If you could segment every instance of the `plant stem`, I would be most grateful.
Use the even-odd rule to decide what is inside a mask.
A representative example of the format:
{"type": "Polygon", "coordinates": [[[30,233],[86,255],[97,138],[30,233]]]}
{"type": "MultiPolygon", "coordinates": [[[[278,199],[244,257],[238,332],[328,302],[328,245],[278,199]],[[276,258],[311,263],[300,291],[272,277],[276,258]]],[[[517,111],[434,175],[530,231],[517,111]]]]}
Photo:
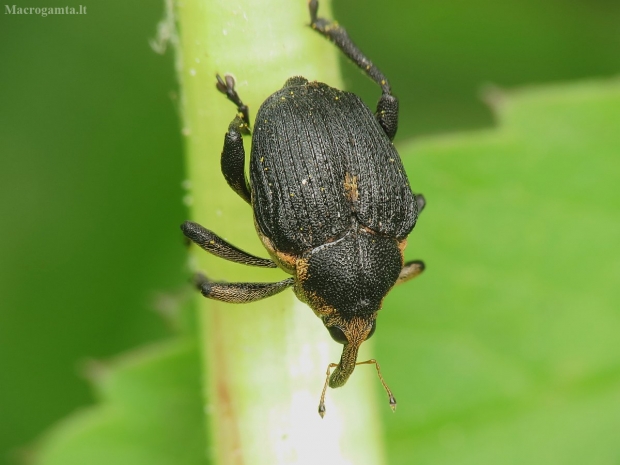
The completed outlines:
{"type": "MultiPolygon", "coordinates": [[[[268,465],[284,463],[379,464],[383,462],[382,435],[378,420],[377,401],[388,403],[381,396],[374,370],[360,368],[343,389],[327,391],[327,412],[323,421],[318,415],[317,408],[328,362],[339,361],[341,346],[333,342],[311,310],[296,300],[291,290],[266,300],[246,305],[231,305],[200,298],[201,332],[204,362],[206,406],[214,463],[268,465]]],[[[260,2],[247,0],[179,0],[175,6],[180,33],[178,52],[183,124],[186,145],[192,219],[213,230],[235,245],[257,255],[267,256],[254,231],[251,209],[226,184],[219,167],[224,134],[235,113],[235,107],[215,89],[215,74],[231,73],[237,78],[237,90],[253,116],[265,98],[282,86],[289,76],[299,75],[341,88],[337,49],[310,29],[307,5],[303,0],[269,0],[260,2]]],[[[196,254],[197,268],[206,271],[212,279],[232,281],[277,281],[287,276],[280,270],[262,270],[239,266],[211,256],[199,250],[196,254]]],[[[329,1],[323,0],[320,7],[320,16],[331,17],[329,1]]],[[[367,341],[360,359],[372,352],[372,345],[367,341]]],[[[247,157],[251,145],[246,140],[247,157]]]]}

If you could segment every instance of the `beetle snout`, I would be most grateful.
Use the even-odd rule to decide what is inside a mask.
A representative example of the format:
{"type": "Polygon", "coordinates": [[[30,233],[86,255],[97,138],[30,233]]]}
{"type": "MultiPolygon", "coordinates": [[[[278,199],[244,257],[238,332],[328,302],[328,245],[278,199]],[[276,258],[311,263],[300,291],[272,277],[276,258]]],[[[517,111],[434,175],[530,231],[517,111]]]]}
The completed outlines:
{"type": "Polygon", "coordinates": [[[340,362],[332,374],[329,379],[329,387],[334,388],[340,387],[344,385],[355,369],[359,347],[362,341],[356,341],[352,343],[346,343],[344,346],[340,362]]]}
{"type": "Polygon", "coordinates": [[[332,388],[340,387],[344,385],[355,369],[359,348],[363,342],[373,335],[376,325],[376,316],[369,318],[355,318],[343,321],[341,319],[338,325],[333,321],[325,321],[326,326],[332,337],[335,341],[344,345],[340,361],[329,379],[329,386],[332,388]]]}

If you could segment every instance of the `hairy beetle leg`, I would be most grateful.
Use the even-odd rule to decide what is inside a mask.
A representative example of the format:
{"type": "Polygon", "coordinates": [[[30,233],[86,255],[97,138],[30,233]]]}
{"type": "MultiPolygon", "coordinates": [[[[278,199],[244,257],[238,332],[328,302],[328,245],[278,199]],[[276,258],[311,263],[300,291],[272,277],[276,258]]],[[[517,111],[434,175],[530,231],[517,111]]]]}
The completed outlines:
{"type": "MultiPolygon", "coordinates": [[[[371,359],[366,361],[360,362],[356,362],[355,365],[370,364],[374,364],[376,368],[378,376],[388,396],[389,400],[390,407],[394,413],[397,405],[396,400],[384,379],[380,371],[380,367],[375,359],[371,359]]],[[[328,384],[330,376],[331,369],[339,366],[335,363],[329,363],[326,374],[326,380],[322,392],[319,405],[318,410],[319,415],[323,418],[325,414],[326,410],[325,403],[325,397],[328,384]]]]}
{"type": "Polygon", "coordinates": [[[420,260],[414,260],[406,263],[403,267],[396,281],[395,285],[398,285],[408,281],[420,275],[424,271],[425,267],[424,262],[420,260]]]}
{"type": "Polygon", "coordinates": [[[187,221],[180,226],[184,235],[193,242],[203,249],[212,254],[221,258],[237,263],[245,265],[269,268],[277,268],[276,263],[269,259],[260,258],[250,254],[232,245],[221,238],[211,231],[194,222],[187,221]]]}
{"type": "Polygon", "coordinates": [[[200,291],[204,297],[228,303],[247,303],[257,301],[274,295],[281,292],[295,283],[292,277],[275,283],[221,283],[212,281],[205,276],[199,273],[194,276],[194,284],[200,291]]]}
{"type": "Polygon", "coordinates": [[[245,150],[243,144],[243,134],[250,134],[249,124],[250,124],[248,107],[243,103],[235,90],[235,83],[234,78],[230,75],[226,75],[223,79],[218,73],[217,78],[216,88],[237,106],[237,110],[239,113],[230,124],[225,137],[223,150],[221,156],[221,170],[229,186],[245,201],[251,205],[251,192],[245,172],[245,150]]]}
{"type": "Polygon", "coordinates": [[[217,81],[216,86],[217,90],[226,95],[228,99],[236,105],[238,112],[242,115],[244,123],[249,127],[250,126],[249,111],[248,107],[241,100],[235,89],[235,81],[232,75],[226,74],[223,79],[219,74],[216,74],[217,81]]]}
{"type": "Polygon", "coordinates": [[[384,130],[389,139],[393,140],[396,134],[398,126],[398,114],[399,108],[398,99],[391,94],[391,87],[387,78],[361,51],[353,42],[344,28],[337,23],[323,18],[318,17],[318,0],[310,0],[308,3],[310,15],[310,26],[315,30],[335,44],[338,48],[362,70],[382,88],[382,95],[378,103],[375,115],[379,123],[384,130]]]}

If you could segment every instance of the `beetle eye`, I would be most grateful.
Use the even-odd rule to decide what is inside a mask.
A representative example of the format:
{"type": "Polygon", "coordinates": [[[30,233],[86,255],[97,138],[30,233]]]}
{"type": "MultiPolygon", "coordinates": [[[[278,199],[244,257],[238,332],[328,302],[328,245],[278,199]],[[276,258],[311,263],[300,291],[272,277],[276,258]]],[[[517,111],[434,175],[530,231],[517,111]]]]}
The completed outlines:
{"type": "Polygon", "coordinates": [[[370,339],[373,335],[376,329],[376,320],[374,320],[372,324],[372,326],[366,338],[366,340],[370,339]]]}
{"type": "Polygon", "coordinates": [[[327,328],[333,340],[341,344],[345,344],[349,342],[348,341],[344,333],[339,327],[335,326],[331,326],[327,328]]]}

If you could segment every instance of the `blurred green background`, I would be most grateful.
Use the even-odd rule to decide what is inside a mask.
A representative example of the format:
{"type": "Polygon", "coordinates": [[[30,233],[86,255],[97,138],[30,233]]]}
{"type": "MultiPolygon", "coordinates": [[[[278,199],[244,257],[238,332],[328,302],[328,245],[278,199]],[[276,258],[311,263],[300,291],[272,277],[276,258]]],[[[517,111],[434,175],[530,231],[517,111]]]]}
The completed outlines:
{"type": "MultiPolygon", "coordinates": [[[[172,54],[156,55],[148,46],[163,12],[163,2],[109,0],[87,4],[88,15],[48,17],[0,14],[0,463],[11,463],[28,456],[28,445],[46,428],[69,413],[94,401],[83,373],[87,360],[105,358],[152,340],[162,339],[170,333],[164,319],[155,311],[185,294],[185,250],[177,226],[187,217],[182,202],[183,161],[172,54]]],[[[480,100],[481,91],[488,83],[504,88],[617,75],[620,68],[620,2],[610,0],[394,1],[381,4],[367,0],[334,0],[335,15],[346,27],[362,49],[384,70],[401,100],[401,121],[397,142],[402,145],[409,137],[491,127],[494,113],[480,100]]],[[[376,88],[351,66],[343,62],[346,86],[372,104],[378,96],[376,88]]],[[[378,350],[399,363],[390,341],[401,335],[397,321],[386,321],[382,336],[377,338],[378,350]]],[[[462,438],[451,426],[459,419],[445,416],[445,442],[458,445],[462,438]]],[[[423,235],[412,252],[425,259],[423,235]]],[[[435,290],[447,307],[451,297],[441,288],[435,290]]],[[[423,438],[423,413],[414,426],[423,438]]],[[[33,1],[23,6],[50,6],[48,2],[33,1]]],[[[443,318],[453,318],[444,305],[443,318]]],[[[610,457],[609,463],[619,463],[620,457],[610,457]]],[[[462,159],[464,174],[469,167],[462,159]]]]}

